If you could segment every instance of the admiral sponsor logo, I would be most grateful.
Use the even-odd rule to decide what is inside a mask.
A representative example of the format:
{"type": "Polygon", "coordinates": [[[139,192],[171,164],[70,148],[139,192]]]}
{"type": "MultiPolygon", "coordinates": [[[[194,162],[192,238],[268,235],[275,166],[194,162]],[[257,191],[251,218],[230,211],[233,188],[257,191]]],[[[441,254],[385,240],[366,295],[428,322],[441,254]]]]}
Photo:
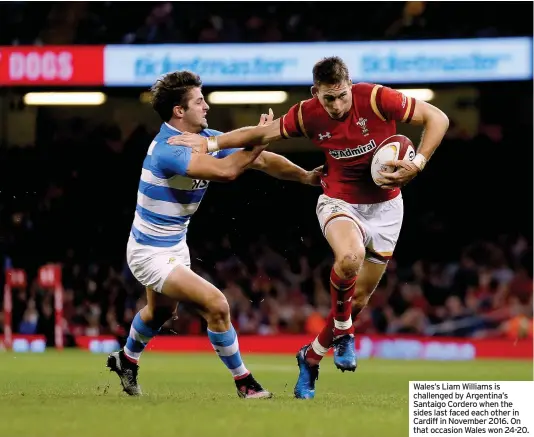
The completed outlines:
{"type": "Polygon", "coordinates": [[[374,140],[372,140],[368,143],[354,148],[347,148],[343,150],[330,150],[329,153],[334,159],[347,159],[357,157],[365,154],[375,149],[377,146],[374,140]]]}

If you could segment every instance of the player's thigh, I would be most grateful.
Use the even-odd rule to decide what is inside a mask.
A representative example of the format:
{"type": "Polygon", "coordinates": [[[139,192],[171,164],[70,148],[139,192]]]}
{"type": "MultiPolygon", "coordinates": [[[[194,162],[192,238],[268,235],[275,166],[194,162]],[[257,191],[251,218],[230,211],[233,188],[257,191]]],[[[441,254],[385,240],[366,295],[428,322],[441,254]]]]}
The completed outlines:
{"type": "Polygon", "coordinates": [[[356,257],[360,262],[364,260],[365,250],[362,237],[357,226],[353,221],[346,219],[343,219],[334,221],[327,226],[325,236],[334,253],[336,259],[341,259],[348,256],[356,257]]]}
{"type": "Polygon", "coordinates": [[[363,259],[365,251],[364,240],[364,232],[359,220],[354,214],[349,204],[339,199],[334,199],[322,194],[319,198],[317,208],[317,214],[320,225],[324,235],[332,249],[337,260],[338,259],[348,255],[355,255],[363,259]]]}
{"type": "Polygon", "coordinates": [[[385,264],[392,256],[398,240],[402,226],[404,210],[403,207],[403,200],[401,194],[394,199],[374,205],[366,214],[365,220],[366,228],[368,232],[369,240],[367,246],[367,253],[366,258],[378,264],[385,264]]]}
{"type": "Polygon", "coordinates": [[[186,304],[190,307],[196,308],[201,314],[210,313],[214,313],[225,314],[229,312],[227,300],[222,292],[209,282],[192,271],[187,266],[179,265],[172,270],[163,283],[162,294],[170,298],[186,304]]]}
{"type": "Polygon", "coordinates": [[[359,273],[355,289],[353,300],[353,305],[365,305],[372,294],[378,285],[387,267],[387,263],[380,263],[372,262],[366,259],[359,273]]]}
{"type": "MultiPolygon", "coordinates": [[[[184,239],[174,246],[168,247],[157,247],[149,246],[137,243],[132,237],[128,240],[127,253],[127,259],[128,265],[135,278],[143,285],[147,288],[157,293],[161,293],[165,281],[169,274],[173,271],[176,266],[181,265],[189,268],[190,264],[190,259],[189,250],[184,239]]],[[[154,294],[147,291],[147,296],[154,294]]],[[[150,296],[151,301],[155,300],[150,296]]]]}

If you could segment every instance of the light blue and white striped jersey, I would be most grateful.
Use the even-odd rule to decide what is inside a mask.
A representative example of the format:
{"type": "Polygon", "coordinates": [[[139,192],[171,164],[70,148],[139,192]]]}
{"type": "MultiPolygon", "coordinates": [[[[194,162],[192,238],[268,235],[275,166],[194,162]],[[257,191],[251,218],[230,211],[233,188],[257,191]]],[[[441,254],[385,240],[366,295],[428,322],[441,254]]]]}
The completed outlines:
{"type": "MultiPolygon", "coordinates": [[[[150,145],[143,166],[138,190],[136,211],[130,235],[140,244],[159,247],[168,247],[176,245],[185,237],[190,219],[197,209],[207,189],[209,181],[192,179],[185,174],[190,161],[192,150],[187,147],[169,145],[166,141],[169,137],[182,134],[177,130],[167,123],[163,123],[159,132],[150,145]]],[[[210,154],[220,159],[233,153],[239,149],[226,149],[210,154]]],[[[199,134],[206,137],[219,135],[223,132],[206,129],[199,134]]]]}

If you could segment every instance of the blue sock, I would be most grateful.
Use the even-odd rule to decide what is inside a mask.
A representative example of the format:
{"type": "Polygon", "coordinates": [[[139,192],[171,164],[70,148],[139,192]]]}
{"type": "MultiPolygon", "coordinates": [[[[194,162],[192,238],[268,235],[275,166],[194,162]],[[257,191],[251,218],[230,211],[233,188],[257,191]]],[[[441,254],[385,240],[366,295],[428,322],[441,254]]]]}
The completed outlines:
{"type": "Polygon", "coordinates": [[[230,371],[235,379],[240,379],[251,373],[246,368],[241,358],[237,336],[237,333],[232,325],[229,330],[225,332],[214,332],[208,329],[208,336],[213,347],[223,362],[230,371]]]}
{"type": "Polygon", "coordinates": [[[140,312],[138,312],[135,317],[132,323],[124,351],[125,355],[133,361],[138,361],[142,352],[152,337],[154,337],[159,331],[159,329],[154,329],[148,325],[141,319],[140,312]]]}

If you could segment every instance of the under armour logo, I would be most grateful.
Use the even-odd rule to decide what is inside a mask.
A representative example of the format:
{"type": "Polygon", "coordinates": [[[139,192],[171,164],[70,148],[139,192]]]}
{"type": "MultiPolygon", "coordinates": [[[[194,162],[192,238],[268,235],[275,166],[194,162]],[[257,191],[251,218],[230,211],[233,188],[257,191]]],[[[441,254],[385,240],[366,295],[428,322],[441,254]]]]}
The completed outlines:
{"type": "Polygon", "coordinates": [[[330,139],[331,137],[331,133],[329,132],[324,133],[326,134],[319,134],[318,136],[320,141],[321,141],[325,139],[330,139]]]}

